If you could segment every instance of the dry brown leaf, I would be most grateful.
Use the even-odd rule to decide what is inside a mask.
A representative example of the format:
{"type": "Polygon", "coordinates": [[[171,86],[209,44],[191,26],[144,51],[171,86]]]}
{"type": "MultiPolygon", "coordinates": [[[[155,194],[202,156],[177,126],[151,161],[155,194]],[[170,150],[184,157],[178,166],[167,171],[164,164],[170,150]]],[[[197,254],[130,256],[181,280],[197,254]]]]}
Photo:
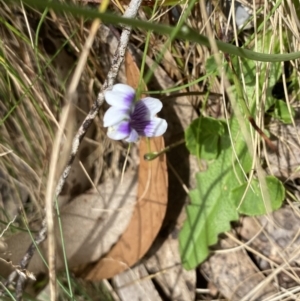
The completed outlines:
{"type": "MultiPolygon", "coordinates": [[[[97,260],[107,252],[118,239],[130,221],[136,201],[137,181],[137,172],[130,172],[125,174],[124,180],[121,184],[119,179],[109,180],[97,187],[99,193],[92,190],[79,196],[66,205],[61,210],[61,216],[62,228],[64,232],[64,244],[69,268],[73,269],[77,267],[97,260]]],[[[8,238],[5,242],[7,245],[6,251],[0,253],[0,257],[15,264],[19,263],[31,242],[31,239],[27,232],[22,232],[8,238]]],[[[34,273],[46,272],[47,270],[38,253],[35,254],[29,265],[28,270],[34,273]]],[[[56,226],[57,262],[57,268],[60,269],[64,267],[64,263],[62,251],[62,243],[57,224],[56,226]]],[[[45,241],[41,246],[41,251],[45,257],[47,243],[45,241]]],[[[3,264],[0,260],[0,275],[7,277],[3,273],[3,264]]]]}
{"type": "Polygon", "coordinates": [[[135,301],[143,300],[152,301],[163,301],[159,294],[154,285],[151,278],[148,273],[144,265],[141,264],[116,276],[113,280],[113,284],[117,293],[122,301],[128,301],[126,300],[135,301]]]}
{"type": "Polygon", "coordinates": [[[13,265],[11,261],[7,261],[4,259],[0,258],[1,275],[7,275],[11,273],[11,272],[15,270],[16,267],[13,265]]]}
{"type": "Polygon", "coordinates": [[[225,297],[232,301],[245,300],[265,300],[269,296],[277,292],[275,286],[269,285],[265,287],[262,287],[247,299],[243,299],[251,290],[255,290],[265,279],[265,276],[261,273],[259,271],[244,249],[238,248],[236,244],[229,239],[224,239],[220,241],[221,248],[227,249],[227,252],[223,251],[223,252],[216,253],[201,265],[200,269],[207,279],[212,282],[225,297]]]}
{"type": "MultiPolygon", "coordinates": [[[[151,246],[161,227],[165,214],[167,206],[168,194],[167,196],[168,186],[166,160],[166,156],[162,155],[157,159],[151,162],[146,162],[143,157],[146,152],[153,151],[160,151],[164,146],[164,141],[162,137],[158,137],[147,140],[141,138],[140,147],[140,161],[138,181],[138,200],[130,223],[128,227],[114,247],[110,251],[110,252],[85,274],[85,278],[89,280],[99,280],[112,277],[130,267],[143,257],[151,246]]],[[[139,70],[131,55],[127,52],[126,59],[126,69],[128,84],[136,89],[139,79],[139,70]]]]}
{"type": "Polygon", "coordinates": [[[179,230],[177,226],[172,234],[166,239],[155,254],[143,262],[149,274],[155,275],[155,282],[159,285],[165,296],[169,300],[194,300],[195,294],[196,274],[194,270],[188,271],[183,268],[181,264],[181,259],[179,253],[179,243],[178,236],[179,230]]]}

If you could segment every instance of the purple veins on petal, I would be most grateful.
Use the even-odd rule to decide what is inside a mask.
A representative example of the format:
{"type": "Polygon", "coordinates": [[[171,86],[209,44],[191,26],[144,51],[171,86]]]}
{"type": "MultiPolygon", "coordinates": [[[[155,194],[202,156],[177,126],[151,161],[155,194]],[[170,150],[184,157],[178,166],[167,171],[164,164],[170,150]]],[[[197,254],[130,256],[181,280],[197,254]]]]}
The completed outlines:
{"type": "MultiPolygon", "coordinates": [[[[150,97],[145,97],[147,98],[143,98],[140,102],[142,102],[148,109],[150,113],[150,118],[153,118],[160,110],[161,112],[162,106],[163,106],[161,101],[158,99],[150,97]]],[[[137,104],[138,105],[139,101],[137,104]]]]}
{"type": "Polygon", "coordinates": [[[154,117],[157,112],[161,110],[163,104],[157,99],[149,97],[137,102],[137,103],[131,116],[131,125],[133,129],[135,129],[140,136],[153,137],[162,135],[167,129],[167,124],[165,120],[160,118],[154,117]]]}
{"type": "Polygon", "coordinates": [[[141,120],[143,119],[131,121],[131,125],[133,129],[135,129],[140,136],[153,137],[159,136],[165,133],[165,132],[167,128],[167,122],[163,119],[155,117],[151,120],[141,120]]]}
{"type": "Polygon", "coordinates": [[[134,120],[131,120],[131,124],[132,128],[136,130],[137,133],[141,136],[146,136],[145,133],[145,128],[147,128],[147,126],[152,122],[149,120],[138,119],[134,120]]]}
{"type": "Polygon", "coordinates": [[[134,119],[139,119],[141,118],[145,120],[149,120],[153,118],[161,109],[162,108],[162,104],[160,100],[154,98],[148,97],[137,102],[135,106],[134,110],[131,116],[133,120],[134,119]]]}
{"type": "Polygon", "coordinates": [[[166,120],[162,119],[163,118],[154,117],[146,126],[144,130],[144,135],[147,137],[155,137],[163,135],[166,131],[167,127],[167,123],[166,120]]]}
{"type": "Polygon", "coordinates": [[[150,120],[150,113],[148,108],[142,101],[138,101],[135,106],[133,111],[131,115],[131,120],[135,121],[144,120],[150,120]]]}

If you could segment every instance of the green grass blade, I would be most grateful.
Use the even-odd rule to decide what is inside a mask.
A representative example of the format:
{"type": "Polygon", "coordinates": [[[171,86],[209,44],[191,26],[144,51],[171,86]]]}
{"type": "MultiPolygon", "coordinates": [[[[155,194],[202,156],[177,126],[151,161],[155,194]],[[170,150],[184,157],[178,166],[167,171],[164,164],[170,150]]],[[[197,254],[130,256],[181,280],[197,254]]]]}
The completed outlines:
{"type": "MultiPolygon", "coordinates": [[[[24,0],[23,3],[40,8],[50,8],[57,12],[68,12],[76,16],[80,16],[93,19],[100,18],[104,23],[118,25],[122,24],[153,31],[162,34],[169,36],[173,34],[174,30],[174,27],[155,23],[142,21],[135,19],[124,18],[111,13],[100,13],[95,10],[91,10],[91,9],[68,4],[56,2],[48,2],[36,0],[24,0]]],[[[225,53],[238,56],[256,61],[271,62],[279,62],[293,60],[300,58],[300,51],[283,54],[272,54],[260,53],[245,49],[226,43],[220,41],[216,41],[216,44],[219,50],[225,53]]],[[[185,25],[178,30],[176,37],[179,39],[186,40],[210,47],[210,44],[208,38],[198,33],[194,30],[185,25]]],[[[18,2],[16,1],[10,0],[7,2],[18,2]]]]}

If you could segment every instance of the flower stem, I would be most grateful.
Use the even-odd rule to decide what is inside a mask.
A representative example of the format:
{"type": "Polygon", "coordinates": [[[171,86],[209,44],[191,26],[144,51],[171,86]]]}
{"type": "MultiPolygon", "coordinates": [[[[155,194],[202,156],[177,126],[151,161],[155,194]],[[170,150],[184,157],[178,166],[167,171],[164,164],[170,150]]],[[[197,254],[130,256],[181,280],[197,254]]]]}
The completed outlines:
{"type": "Polygon", "coordinates": [[[157,152],[153,152],[147,153],[144,155],[144,160],[149,161],[151,161],[155,159],[161,155],[161,154],[165,153],[178,146],[184,143],[185,143],[185,139],[182,139],[172,144],[157,152]]]}

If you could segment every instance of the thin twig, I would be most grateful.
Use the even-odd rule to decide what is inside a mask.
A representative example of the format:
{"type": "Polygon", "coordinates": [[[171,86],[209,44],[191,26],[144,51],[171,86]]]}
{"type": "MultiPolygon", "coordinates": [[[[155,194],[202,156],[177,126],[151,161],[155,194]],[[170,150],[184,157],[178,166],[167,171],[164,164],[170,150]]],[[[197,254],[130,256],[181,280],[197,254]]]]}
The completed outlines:
{"type": "MultiPolygon", "coordinates": [[[[120,37],[120,41],[113,58],[113,62],[109,72],[108,73],[107,78],[103,85],[102,91],[98,94],[97,99],[92,106],[92,107],[76,134],[73,140],[71,153],[67,164],[60,178],[56,187],[55,197],[57,198],[61,192],[64,184],[70,172],[72,164],[78,151],[80,144],[93,120],[97,115],[100,108],[104,101],[104,90],[111,88],[115,81],[122,63],[124,59],[126,50],[130,39],[131,27],[127,26],[124,26],[120,37]]],[[[20,263],[20,268],[25,269],[27,268],[34,254],[36,247],[46,239],[47,235],[47,228],[46,219],[44,218],[42,222],[42,226],[37,235],[25,254],[20,263]]],[[[132,0],[129,5],[124,14],[124,17],[129,18],[135,18],[136,16],[142,0],[132,0]]],[[[18,290],[22,291],[27,279],[23,277],[19,277],[17,283],[18,290]]],[[[17,272],[13,271],[4,285],[7,286],[12,283],[17,276],[17,272]]],[[[17,296],[17,300],[21,300],[19,296],[17,296]]]]}

